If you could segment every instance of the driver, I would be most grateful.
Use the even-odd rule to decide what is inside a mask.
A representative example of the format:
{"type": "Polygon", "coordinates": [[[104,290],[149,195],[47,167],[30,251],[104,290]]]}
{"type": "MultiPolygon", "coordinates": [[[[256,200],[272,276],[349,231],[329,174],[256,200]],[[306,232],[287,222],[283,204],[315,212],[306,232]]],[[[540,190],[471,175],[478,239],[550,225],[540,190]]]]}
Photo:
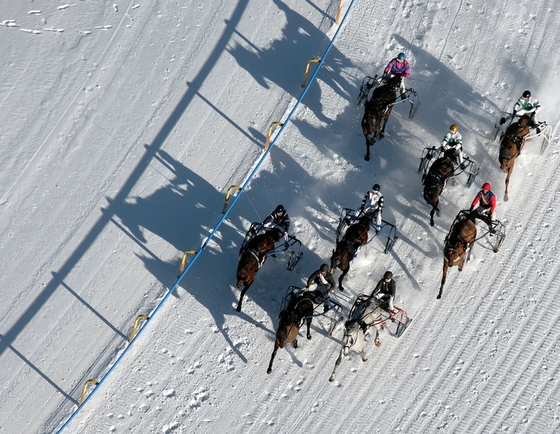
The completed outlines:
{"type": "Polygon", "coordinates": [[[450,127],[448,132],[442,140],[440,148],[440,154],[448,150],[454,150],[455,154],[452,160],[454,164],[458,164],[463,170],[466,167],[463,165],[465,157],[462,146],[462,136],[459,132],[459,128],[457,124],[452,124],[450,127]]]}
{"type": "Polygon", "coordinates": [[[264,228],[270,229],[273,233],[275,242],[279,240],[282,236],[286,236],[288,232],[290,224],[290,218],[283,205],[278,205],[272,213],[264,220],[262,224],[264,228]]]}
{"type": "Polygon", "coordinates": [[[529,116],[531,122],[531,127],[536,128],[537,135],[541,132],[536,119],[536,114],[540,111],[541,107],[539,101],[533,96],[529,90],[525,90],[514,106],[513,113],[505,117],[501,118],[500,125],[502,125],[508,120],[512,121],[516,117],[529,116]]]}
{"type": "Polygon", "coordinates": [[[377,284],[375,288],[372,292],[370,298],[375,297],[375,298],[384,302],[381,306],[383,308],[392,314],[396,313],[394,309],[393,302],[396,295],[396,283],[393,279],[393,273],[390,271],[386,271],[383,277],[377,284]]]}
{"type": "Polygon", "coordinates": [[[372,190],[368,191],[365,195],[360,208],[356,213],[356,217],[360,217],[364,215],[368,215],[372,216],[375,220],[378,227],[380,227],[382,223],[382,212],[384,205],[384,197],[380,190],[380,185],[376,183],[372,186],[372,190]]]}
{"type": "Polygon", "coordinates": [[[383,78],[388,82],[391,77],[397,76],[401,78],[400,83],[401,99],[403,100],[406,98],[404,80],[409,78],[410,72],[410,67],[409,63],[406,59],[406,55],[402,52],[397,55],[397,57],[392,59],[385,68],[383,74],[383,78]]]}
{"type": "Polygon", "coordinates": [[[328,264],[322,264],[319,269],[314,272],[309,276],[305,289],[311,293],[315,302],[318,303],[323,302],[324,312],[327,312],[330,308],[329,295],[333,290],[335,286],[335,281],[331,273],[330,274],[328,264]]]}
{"type": "Polygon", "coordinates": [[[492,222],[496,219],[495,208],[496,210],[496,197],[491,190],[491,185],[487,182],[482,185],[482,189],[476,195],[471,205],[470,210],[478,213],[478,217],[488,225],[490,233],[492,235],[495,231],[492,226],[492,222]]]}

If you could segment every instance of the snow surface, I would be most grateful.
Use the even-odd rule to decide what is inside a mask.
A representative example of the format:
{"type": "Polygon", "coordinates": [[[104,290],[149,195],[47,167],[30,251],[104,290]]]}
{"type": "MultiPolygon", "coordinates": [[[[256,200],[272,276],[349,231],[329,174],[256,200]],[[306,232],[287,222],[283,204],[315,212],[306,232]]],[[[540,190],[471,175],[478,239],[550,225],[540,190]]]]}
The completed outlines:
{"type": "MultiPolygon", "coordinates": [[[[559,353],[560,301],[555,297],[559,282],[559,153],[556,139],[541,156],[538,142],[528,143],[513,172],[509,202],[503,202],[504,178],[497,164],[497,145],[490,140],[494,119],[528,87],[543,103],[539,117],[555,127],[559,122],[560,9],[555,1],[356,0],[322,69],[259,172],[180,285],[143,330],[123,358],[65,428],[64,433],[323,432],[469,432],[510,432],[551,433],[560,429],[559,353]],[[356,207],[373,181],[381,184],[386,202],[385,219],[398,225],[399,238],[389,255],[377,239],[361,250],[337,299],[348,309],[359,292],[369,292],[385,270],[393,270],[397,284],[397,303],[415,320],[400,339],[384,330],[380,348],[368,343],[366,364],[355,351],[343,361],[332,384],[328,380],[341,346],[342,327],[328,337],[322,317],[313,321],[312,340],[300,339],[300,347],[279,350],[271,375],[266,375],[281,301],[289,285],[298,285],[330,255],[341,208],[356,207]],[[396,107],[389,121],[386,138],[374,145],[372,162],[363,161],[365,147],[359,124],[363,112],[354,104],[363,76],[378,73],[399,50],[407,53],[413,70],[408,85],[418,90],[423,103],[413,120],[408,120],[406,105],[396,107]],[[306,254],[293,272],[286,271],[286,256],[268,260],[248,292],[242,313],[234,311],[240,292],[234,285],[239,246],[250,222],[263,219],[279,202],[286,206],[306,254]],[[475,258],[461,273],[451,268],[442,300],[435,300],[441,277],[443,240],[456,213],[469,205],[482,181],[490,181],[498,198],[498,218],[507,225],[507,240],[496,255],[486,237],[474,247],[475,258]],[[463,180],[446,188],[435,227],[431,229],[417,169],[422,148],[437,144],[454,121],[460,125],[466,151],[482,168],[475,186],[467,190],[463,180]]],[[[151,313],[174,284],[183,251],[198,248],[219,221],[227,187],[244,182],[260,157],[270,122],[284,120],[299,97],[305,64],[311,57],[322,56],[337,28],[333,23],[339,1],[149,0],[124,3],[83,0],[70,3],[33,0],[3,2],[0,6],[1,59],[0,86],[1,284],[0,433],[42,433],[58,431],[74,412],[86,379],[102,379],[125,348],[136,315],[151,313]]]]}

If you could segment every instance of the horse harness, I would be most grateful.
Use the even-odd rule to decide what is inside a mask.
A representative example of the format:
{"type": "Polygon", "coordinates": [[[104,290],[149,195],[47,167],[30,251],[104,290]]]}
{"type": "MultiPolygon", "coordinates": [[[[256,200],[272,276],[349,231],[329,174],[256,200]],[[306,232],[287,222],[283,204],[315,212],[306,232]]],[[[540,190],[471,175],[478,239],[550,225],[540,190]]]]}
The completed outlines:
{"type": "Polygon", "coordinates": [[[262,261],[260,258],[258,254],[255,250],[251,249],[246,251],[251,254],[256,260],[258,265],[258,269],[259,269],[263,266],[266,256],[263,255],[262,261]]]}

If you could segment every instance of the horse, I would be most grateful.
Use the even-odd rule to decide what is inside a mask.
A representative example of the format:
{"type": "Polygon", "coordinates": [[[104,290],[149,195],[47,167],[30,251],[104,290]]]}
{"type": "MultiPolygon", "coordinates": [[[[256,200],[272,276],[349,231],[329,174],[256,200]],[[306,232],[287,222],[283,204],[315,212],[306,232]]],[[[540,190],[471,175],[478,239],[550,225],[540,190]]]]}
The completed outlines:
{"type": "Polygon", "coordinates": [[[370,225],[373,219],[373,215],[364,214],[356,223],[349,226],[341,240],[337,240],[336,247],[333,251],[331,258],[331,273],[335,272],[338,267],[342,272],[342,273],[338,280],[340,290],[343,291],[342,281],[348,272],[350,267],[350,263],[354,257],[357,249],[368,242],[368,233],[370,225]]]}
{"type": "Polygon", "coordinates": [[[263,234],[257,235],[248,242],[247,247],[241,253],[237,271],[237,288],[244,284],[236,310],[239,312],[241,311],[243,298],[246,292],[254,281],[255,275],[265,262],[267,258],[266,254],[275,248],[274,236],[268,231],[263,234]]]}
{"type": "Polygon", "coordinates": [[[364,114],[361,121],[362,130],[366,141],[366,145],[367,149],[365,157],[366,162],[370,160],[370,147],[374,145],[378,137],[382,139],[385,135],[385,128],[393,107],[393,103],[397,100],[397,89],[400,85],[401,78],[395,75],[385,84],[375,88],[370,99],[366,100],[364,114]]]}
{"type": "Polygon", "coordinates": [[[525,138],[530,132],[528,125],[531,119],[527,116],[522,116],[519,121],[511,124],[507,129],[503,136],[500,144],[499,159],[500,167],[503,172],[506,173],[504,201],[508,201],[508,189],[510,177],[513,171],[515,160],[520,154],[524,146],[525,138]]]}
{"type": "Polygon", "coordinates": [[[375,327],[376,333],[374,341],[376,346],[380,346],[379,331],[383,329],[382,320],[387,318],[388,313],[382,306],[384,302],[374,297],[369,297],[364,294],[360,294],[357,300],[358,304],[351,311],[349,320],[345,324],[345,333],[342,342],[342,347],[329,381],[334,381],[335,372],[341,362],[343,356],[347,356],[350,349],[355,348],[361,355],[364,362],[368,360],[367,356],[364,349],[365,339],[365,334],[368,328],[373,325],[375,327]]]}
{"type": "Polygon", "coordinates": [[[310,329],[314,307],[312,299],[307,294],[299,294],[301,295],[292,296],[286,308],[279,313],[279,322],[275,338],[274,348],[267,371],[267,375],[272,372],[272,367],[278,348],[283,348],[285,344],[292,343],[295,349],[299,346],[297,340],[300,328],[305,320],[307,327],[307,339],[311,339],[310,329]]]}
{"type": "Polygon", "coordinates": [[[439,197],[442,193],[446,184],[448,178],[453,174],[454,168],[453,157],[455,153],[454,148],[446,151],[443,157],[437,159],[430,168],[428,173],[424,179],[423,197],[427,204],[431,205],[432,209],[430,213],[430,226],[434,226],[434,213],[439,217],[439,197]]]}
{"type": "Polygon", "coordinates": [[[458,270],[462,271],[465,262],[465,258],[469,262],[476,238],[477,232],[475,223],[475,219],[478,214],[477,212],[461,211],[455,219],[449,232],[445,239],[444,251],[443,274],[439,293],[436,299],[441,299],[444,285],[446,281],[447,272],[449,267],[458,266],[458,270]]]}

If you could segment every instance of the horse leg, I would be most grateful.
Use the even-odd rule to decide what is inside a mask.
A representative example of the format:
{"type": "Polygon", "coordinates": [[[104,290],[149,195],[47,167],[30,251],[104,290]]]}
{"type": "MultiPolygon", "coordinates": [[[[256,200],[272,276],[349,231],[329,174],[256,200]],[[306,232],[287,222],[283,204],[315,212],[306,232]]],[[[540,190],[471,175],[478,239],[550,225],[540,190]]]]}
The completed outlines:
{"type": "Polygon", "coordinates": [[[381,127],[379,135],[380,138],[384,138],[385,136],[385,128],[387,123],[391,108],[389,108],[387,113],[385,117],[382,119],[381,123],[381,127]]]}
{"type": "Polygon", "coordinates": [[[298,342],[296,338],[293,343],[293,346],[294,348],[298,348],[298,342]]]}
{"type": "Polygon", "coordinates": [[[513,163],[508,167],[506,176],[505,185],[504,201],[508,201],[509,197],[508,196],[508,189],[510,177],[513,169],[513,163]]]}
{"type": "Polygon", "coordinates": [[[246,283],[240,295],[240,297],[236,310],[238,312],[240,312],[242,308],[242,304],[243,298],[246,292],[252,284],[253,282],[251,281],[250,283],[246,283]]]}
{"type": "Polygon", "coordinates": [[[472,253],[474,246],[474,242],[470,243],[469,244],[469,249],[467,257],[467,262],[470,262],[472,253]]]}
{"type": "Polygon", "coordinates": [[[344,289],[342,285],[342,282],[344,278],[348,272],[348,268],[347,270],[343,270],[342,274],[341,275],[338,280],[339,280],[339,289],[340,291],[344,291],[344,289]]]}
{"type": "Polygon", "coordinates": [[[446,281],[446,277],[448,269],[448,265],[446,260],[444,258],[443,275],[439,292],[437,298],[437,299],[441,299],[442,294],[444,285],[446,281]]]}
{"type": "Polygon", "coordinates": [[[329,379],[330,382],[333,382],[336,370],[340,364],[343,356],[344,348],[345,347],[343,347],[340,352],[338,359],[336,361],[335,366],[329,379]]]}
{"type": "Polygon", "coordinates": [[[379,347],[381,344],[379,337],[379,330],[376,326],[375,328],[376,332],[376,336],[375,337],[374,342],[377,347],[379,347]]]}
{"type": "Polygon", "coordinates": [[[278,347],[279,349],[279,344],[278,340],[275,340],[275,343],[273,352],[271,356],[270,362],[267,370],[267,374],[269,374],[273,371],[272,370],[273,361],[276,355],[277,351],[278,347]]]}
{"type": "Polygon", "coordinates": [[[364,158],[366,162],[370,160],[370,147],[374,145],[375,141],[376,140],[370,141],[368,137],[366,135],[366,154],[364,158]]]}
{"type": "Polygon", "coordinates": [[[307,338],[308,340],[312,339],[310,332],[310,328],[312,320],[312,318],[308,318],[306,319],[307,327],[307,338]]]}
{"type": "Polygon", "coordinates": [[[435,213],[437,208],[432,204],[432,209],[430,213],[430,226],[434,227],[433,226],[435,225],[434,216],[435,213]]]}

